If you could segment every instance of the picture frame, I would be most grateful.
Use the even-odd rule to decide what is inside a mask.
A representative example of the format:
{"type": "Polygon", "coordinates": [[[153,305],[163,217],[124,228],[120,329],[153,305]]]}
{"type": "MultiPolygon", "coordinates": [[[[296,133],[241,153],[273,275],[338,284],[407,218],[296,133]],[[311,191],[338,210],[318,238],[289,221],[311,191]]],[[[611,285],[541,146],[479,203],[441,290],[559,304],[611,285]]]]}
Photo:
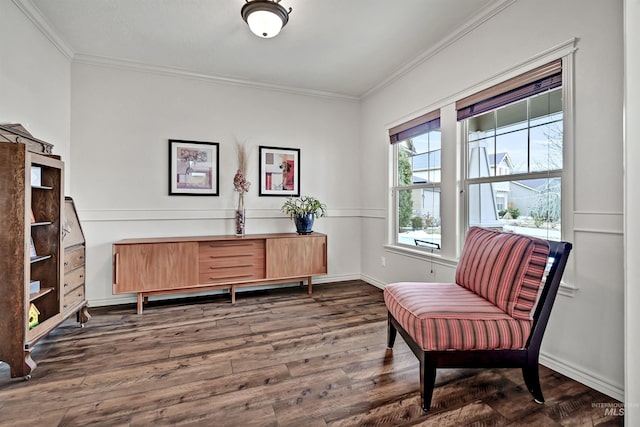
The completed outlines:
{"type": "Polygon", "coordinates": [[[168,187],[169,195],[219,196],[219,143],[215,142],[194,141],[186,140],[169,139],[169,161],[168,174],[169,178],[168,187]]]}
{"type": "Polygon", "coordinates": [[[273,196],[296,197],[300,196],[300,149],[264,146],[259,146],[259,196],[273,196]]]}

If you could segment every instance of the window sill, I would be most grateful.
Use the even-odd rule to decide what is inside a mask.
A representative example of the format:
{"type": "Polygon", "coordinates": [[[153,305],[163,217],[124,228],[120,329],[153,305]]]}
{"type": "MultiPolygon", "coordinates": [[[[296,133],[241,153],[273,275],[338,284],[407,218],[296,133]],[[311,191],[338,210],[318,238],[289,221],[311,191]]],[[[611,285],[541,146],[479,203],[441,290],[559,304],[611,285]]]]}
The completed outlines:
{"type": "Polygon", "coordinates": [[[458,259],[445,258],[440,255],[438,250],[434,250],[424,249],[426,250],[414,249],[408,247],[393,245],[385,245],[384,248],[386,252],[397,254],[420,260],[428,260],[441,265],[454,268],[455,269],[458,263],[458,259]]]}

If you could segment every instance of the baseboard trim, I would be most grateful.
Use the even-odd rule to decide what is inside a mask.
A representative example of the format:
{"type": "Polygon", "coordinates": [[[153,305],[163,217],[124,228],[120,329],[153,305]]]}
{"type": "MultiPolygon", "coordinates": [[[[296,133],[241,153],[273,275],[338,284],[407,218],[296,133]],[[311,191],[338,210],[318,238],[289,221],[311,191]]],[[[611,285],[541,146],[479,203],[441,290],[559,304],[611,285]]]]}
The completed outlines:
{"type": "MultiPolygon", "coordinates": [[[[115,295],[110,298],[90,299],[89,304],[89,308],[127,304],[137,304],[137,294],[123,294],[121,295],[115,295]]],[[[153,296],[153,300],[166,300],[182,298],[222,294],[229,293],[225,288],[220,290],[198,291],[153,296]]],[[[345,274],[343,275],[321,276],[313,277],[313,285],[317,284],[361,280],[361,274],[345,274]]],[[[291,282],[293,283],[272,284],[240,287],[236,289],[236,293],[251,291],[262,289],[270,289],[299,286],[299,282],[291,282]]]]}
{"type": "Polygon", "coordinates": [[[321,276],[313,278],[313,283],[316,284],[336,282],[350,281],[355,280],[361,280],[361,274],[345,274],[343,275],[321,276]]]}
{"type": "Polygon", "coordinates": [[[540,364],[541,364],[557,372],[583,384],[606,395],[624,403],[624,388],[619,385],[613,384],[608,380],[590,371],[576,368],[575,365],[567,361],[553,356],[543,352],[540,352],[540,364]]]}
{"type": "Polygon", "coordinates": [[[371,285],[380,289],[384,289],[386,285],[386,284],[370,276],[361,273],[359,279],[371,285]]]}

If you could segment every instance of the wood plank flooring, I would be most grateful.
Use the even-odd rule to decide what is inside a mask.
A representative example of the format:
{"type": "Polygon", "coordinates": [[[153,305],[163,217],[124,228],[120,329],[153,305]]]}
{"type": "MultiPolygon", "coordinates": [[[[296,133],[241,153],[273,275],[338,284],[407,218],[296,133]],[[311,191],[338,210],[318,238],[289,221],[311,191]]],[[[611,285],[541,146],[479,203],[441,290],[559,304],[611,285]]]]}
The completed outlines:
{"type": "Polygon", "coordinates": [[[143,315],[136,315],[134,305],[90,309],[93,318],[82,329],[69,320],[38,345],[32,355],[38,366],[29,382],[10,378],[7,364],[0,365],[0,426],[140,426],[155,425],[254,426],[559,426],[623,425],[623,416],[606,416],[604,406],[620,403],[542,366],[542,386],[547,402],[538,406],[526,390],[519,369],[487,370],[440,370],[431,411],[424,415],[419,406],[418,362],[399,335],[393,351],[386,350],[386,311],[380,290],[360,281],[316,285],[310,297],[305,288],[297,287],[239,294],[235,306],[225,296],[150,303],[143,315]]]}

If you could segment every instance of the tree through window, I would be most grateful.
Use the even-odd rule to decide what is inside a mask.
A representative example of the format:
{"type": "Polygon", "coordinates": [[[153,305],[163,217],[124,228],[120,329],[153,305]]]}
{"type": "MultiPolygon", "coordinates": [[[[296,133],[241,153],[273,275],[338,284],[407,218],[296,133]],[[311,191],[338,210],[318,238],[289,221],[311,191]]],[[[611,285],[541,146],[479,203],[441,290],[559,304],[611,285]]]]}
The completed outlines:
{"type": "Polygon", "coordinates": [[[394,196],[396,237],[394,243],[436,249],[440,249],[441,243],[440,214],[441,146],[439,110],[390,130],[391,141],[394,145],[395,173],[394,196]]]}

